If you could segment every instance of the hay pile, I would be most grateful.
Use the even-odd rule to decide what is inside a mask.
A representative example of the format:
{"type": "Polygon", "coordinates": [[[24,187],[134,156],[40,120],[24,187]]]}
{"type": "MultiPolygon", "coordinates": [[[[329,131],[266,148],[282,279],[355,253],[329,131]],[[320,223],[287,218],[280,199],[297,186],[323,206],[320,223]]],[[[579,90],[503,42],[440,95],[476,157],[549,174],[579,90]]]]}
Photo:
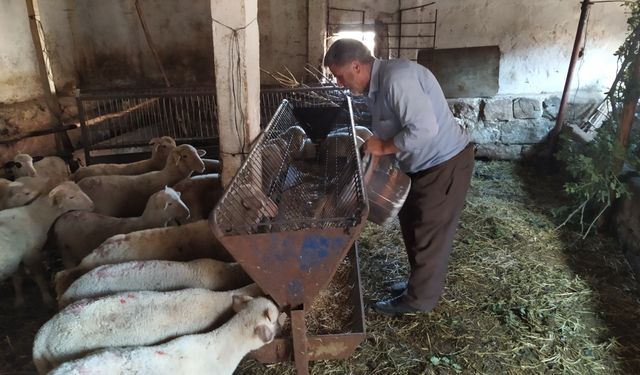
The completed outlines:
{"type": "MultiPolygon", "coordinates": [[[[552,213],[564,204],[558,176],[539,175],[532,169],[505,162],[478,162],[452,255],[445,294],[437,308],[429,314],[391,318],[379,315],[369,309],[366,318],[369,337],[350,359],[342,361],[321,361],[310,364],[312,374],[445,374],[468,373],[499,374],[536,374],[545,373],[590,374],[635,373],[640,372],[640,288],[614,240],[602,234],[581,240],[578,232],[566,227],[556,229],[565,217],[554,217],[552,213]]],[[[407,276],[406,260],[397,222],[383,228],[370,224],[360,237],[363,290],[366,302],[388,297],[388,285],[407,276]]],[[[293,363],[264,365],[248,359],[241,363],[237,374],[295,374],[293,363]]]]}

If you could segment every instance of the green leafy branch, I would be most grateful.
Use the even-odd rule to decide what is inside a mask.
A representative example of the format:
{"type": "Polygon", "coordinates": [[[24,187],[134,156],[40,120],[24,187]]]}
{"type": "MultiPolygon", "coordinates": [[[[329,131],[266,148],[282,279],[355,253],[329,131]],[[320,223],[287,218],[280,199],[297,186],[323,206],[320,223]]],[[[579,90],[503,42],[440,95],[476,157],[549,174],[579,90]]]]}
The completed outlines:
{"type": "Polygon", "coordinates": [[[629,195],[629,191],[625,182],[620,179],[621,166],[625,164],[636,170],[640,168],[640,135],[632,133],[627,145],[621,144],[618,133],[621,119],[621,110],[624,104],[632,98],[637,98],[640,91],[640,82],[634,78],[634,70],[640,48],[640,3],[634,0],[624,2],[630,14],[627,21],[629,33],[622,45],[614,55],[619,57],[618,72],[610,89],[607,93],[606,98],[612,111],[598,131],[593,141],[586,143],[575,142],[563,134],[564,146],[555,156],[564,163],[571,180],[564,185],[565,192],[575,199],[577,206],[560,226],[565,225],[576,215],[580,215],[581,232],[585,238],[593,227],[615,200],[629,195]],[[585,212],[588,208],[598,212],[589,220],[589,224],[585,232],[585,212]]]}

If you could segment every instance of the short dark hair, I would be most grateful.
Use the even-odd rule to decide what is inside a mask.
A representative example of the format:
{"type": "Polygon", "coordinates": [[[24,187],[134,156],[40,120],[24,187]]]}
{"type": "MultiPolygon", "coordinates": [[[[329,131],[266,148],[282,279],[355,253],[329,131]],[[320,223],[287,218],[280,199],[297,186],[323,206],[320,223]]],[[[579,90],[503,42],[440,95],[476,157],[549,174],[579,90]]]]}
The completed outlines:
{"type": "Polygon", "coordinates": [[[370,50],[360,41],[353,39],[339,39],[332,44],[327,51],[324,57],[324,65],[328,67],[332,65],[342,66],[356,60],[360,62],[369,64],[373,62],[374,58],[371,54],[370,50]]]}

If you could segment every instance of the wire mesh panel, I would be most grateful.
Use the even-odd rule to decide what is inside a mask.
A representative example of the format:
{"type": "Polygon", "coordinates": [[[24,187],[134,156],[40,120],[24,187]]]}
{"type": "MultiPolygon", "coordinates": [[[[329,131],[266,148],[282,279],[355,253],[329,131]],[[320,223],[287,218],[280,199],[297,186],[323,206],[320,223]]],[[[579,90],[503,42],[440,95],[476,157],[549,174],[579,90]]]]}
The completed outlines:
{"type": "Polygon", "coordinates": [[[79,92],[76,97],[79,111],[86,160],[89,164],[93,150],[120,149],[146,145],[152,137],[170,136],[180,143],[195,143],[212,142],[218,138],[216,112],[215,89],[211,87],[202,88],[177,88],[99,92],[79,92]]]}
{"type": "MultiPolygon", "coordinates": [[[[313,110],[312,106],[294,108],[288,100],[284,100],[259,139],[248,158],[214,211],[214,219],[223,229],[226,235],[232,235],[294,230],[307,228],[348,227],[358,224],[366,206],[363,189],[359,155],[355,145],[354,127],[352,122],[346,126],[325,123],[311,124],[299,121],[299,117],[305,117],[304,108],[313,110]],[[308,129],[315,129],[316,136],[313,141],[307,134],[308,129]]],[[[350,100],[344,100],[345,106],[326,106],[327,109],[350,112],[350,100]]]]}
{"type": "MultiPolygon", "coordinates": [[[[261,127],[265,127],[269,122],[284,99],[289,101],[293,108],[323,108],[339,106],[343,106],[347,97],[350,96],[349,90],[338,88],[334,86],[322,86],[316,87],[281,88],[275,89],[262,89],[260,93],[261,127]]],[[[361,104],[352,108],[355,121],[359,123],[367,116],[363,112],[361,104]]],[[[349,121],[347,111],[341,113],[345,122],[349,121]]]]}
{"type": "MultiPolygon", "coordinates": [[[[254,146],[247,159],[229,185],[210,216],[212,230],[218,239],[255,282],[281,306],[297,306],[310,303],[320,290],[328,284],[340,263],[362,229],[369,209],[364,190],[350,99],[346,98],[341,107],[327,106],[327,111],[346,111],[350,120],[348,124],[316,122],[307,112],[305,122],[296,117],[305,114],[303,107],[294,108],[290,101],[284,100],[254,146]],[[314,139],[308,136],[305,128],[314,130],[314,139]]],[[[313,114],[317,108],[307,107],[313,114]]]]}

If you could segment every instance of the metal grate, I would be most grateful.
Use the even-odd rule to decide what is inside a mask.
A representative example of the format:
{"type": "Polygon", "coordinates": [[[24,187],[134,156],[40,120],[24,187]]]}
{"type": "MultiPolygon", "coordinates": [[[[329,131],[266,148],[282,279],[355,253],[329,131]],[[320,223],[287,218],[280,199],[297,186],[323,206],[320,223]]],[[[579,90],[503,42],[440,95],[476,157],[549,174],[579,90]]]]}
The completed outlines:
{"type": "MultiPolygon", "coordinates": [[[[294,108],[322,108],[338,106],[344,106],[347,97],[351,96],[349,90],[343,89],[333,86],[322,86],[316,87],[280,88],[262,89],[260,93],[261,127],[264,128],[273,116],[283,100],[287,99],[294,108]]],[[[363,98],[351,98],[353,107],[352,112],[354,116],[354,121],[359,125],[369,126],[370,120],[370,116],[363,98]]],[[[341,113],[342,117],[340,121],[345,123],[349,123],[348,113],[345,111],[341,113]]]]}
{"type": "Polygon", "coordinates": [[[92,152],[99,150],[114,150],[146,146],[152,137],[169,136],[175,139],[177,143],[187,143],[198,145],[217,143],[218,134],[216,113],[215,88],[209,86],[201,88],[174,88],[120,91],[78,92],[76,96],[81,124],[83,145],[87,164],[91,164],[92,152]]]}
{"type": "MultiPolygon", "coordinates": [[[[360,158],[356,147],[351,100],[346,96],[343,104],[338,110],[346,112],[351,120],[347,126],[334,125],[326,128],[324,139],[314,142],[302,135],[302,124],[294,114],[294,107],[290,101],[284,100],[259,138],[250,154],[214,210],[213,217],[214,223],[220,226],[224,235],[232,235],[292,231],[309,228],[348,228],[360,224],[367,209],[360,167],[360,158]]],[[[330,104],[320,101],[308,101],[310,97],[304,96],[304,104],[309,108],[319,105],[335,108],[335,103],[330,104]]]]}

